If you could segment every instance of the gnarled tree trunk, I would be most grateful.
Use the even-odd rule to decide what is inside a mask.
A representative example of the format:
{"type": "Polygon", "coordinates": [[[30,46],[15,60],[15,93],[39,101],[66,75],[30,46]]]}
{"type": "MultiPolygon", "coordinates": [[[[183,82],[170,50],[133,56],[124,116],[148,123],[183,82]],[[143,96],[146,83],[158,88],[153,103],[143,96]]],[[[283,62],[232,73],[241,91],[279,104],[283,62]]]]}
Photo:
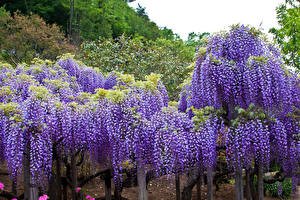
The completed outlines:
{"type": "Polygon", "coordinates": [[[203,174],[202,170],[201,170],[199,178],[197,184],[197,200],[201,200],[201,195],[202,197],[201,192],[201,187],[203,183],[203,174]]]}
{"type": "Polygon", "coordinates": [[[175,176],[176,192],[176,200],[180,200],[180,176],[181,175],[177,174],[175,176]]]}
{"type": "Polygon", "coordinates": [[[107,170],[106,174],[104,175],[105,183],[105,200],[110,200],[112,199],[111,190],[111,170],[107,170]]]}
{"type": "Polygon", "coordinates": [[[26,146],[26,151],[24,157],[24,200],[37,200],[38,198],[38,189],[37,185],[35,185],[32,179],[32,178],[30,170],[30,143],[29,140],[26,146]]]}
{"type": "Polygon", "coordinates": [[[241,200],[245,199],[243,197],[243,182],[242,171],[242,167],[240,167],[236,170],[235,175],[235,188],[236,196],[236,200],[241,200]]]}
{"type": "Polygon", "coordinates": [[[199,178],[200,170],[200,169],[201,168],[197,167],[195,168],[190,171],[188,179],[184,186],[182,193],[182,200],[191,200],[192,198],[192,190],[193,188],[196,184],[199,178]]]}
{"type": "Polygon", "coordinates": [[[246,169],[246,196],[247,200],[254,200],[253,197],[254,194],[252,190],[253,190],[253,179],[252,168],[248,168],[250,169],[246,169]]]}
{"type": "Polygon", "coordinates": [[[63,192],[62,190],[61,173],[61,160],[59,155],[57,155],[56,162],[56,169],[55,174],[53,171],[52,177],[51,175],[49,190],[49,195],[50,199],[61,200],[62,200],[62,196],[63,192]]]}
{"type": "Polygon", "coordinates": [[[76,155],[75,153],[72,153],[71,158],[71,171],[72,187],[72,193],[71,191],[72,195],[72,200],[77,200],[77,195],[76,191],[78,183],[77,185],[77,176],[76,155]]]}
{"type": "Polygon", "coordinates": [[[12,193],[17,195],[17,178],[14,178],[12,184],[12,193]]]}
{"type": "Polygon", "coordinates": [[[207,200],[213,200],[213,173],[212,168],[207,168],[207,200]]]}
{"type": "Polygon", "coordinates": [[[263,200],[264,198],[264,194],[263,179],[263,166],[264,165],[260,164],[259,163],[258,168],[257,185],[258,189],[257,187],[258,195],[258,200],[263,200]]]}
{"type": "Polygon", "coordinates": [[[146,174],[145,169],[142,164],[138,161],[137,168],[137,172],[138,188],[138,200],[148,200],[148,196],[146,186],[146,174]]]}

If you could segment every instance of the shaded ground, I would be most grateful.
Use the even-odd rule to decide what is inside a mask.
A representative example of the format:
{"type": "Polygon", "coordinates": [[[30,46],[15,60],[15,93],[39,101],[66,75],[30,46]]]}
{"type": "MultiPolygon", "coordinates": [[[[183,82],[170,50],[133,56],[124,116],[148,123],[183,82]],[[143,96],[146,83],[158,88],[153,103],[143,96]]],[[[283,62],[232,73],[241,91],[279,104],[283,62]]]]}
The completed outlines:
{"type": "MultiPolygon", "coordinates": [[[[176,199],[175,188],[175,181],[174,177],[162,177],[162,178],[151,181],[148,188],[149,200],[172,200],[176,199]]],[[[104,181],[98,177],[92,181],[85,187],[86,193],[93,197],[97,198],[104,197],[104,181]]],[[[230,184],[222,184],[219,191],[214,191],[215,200],[235,200],[234,185],[230,184]]],[[[5,190],[11,191],[12,184],[10,180],[8,175],[5,175],[7,172],[5,165],[1,164],[0,167],[0,182],[3,182],[5,186],[5,190]]],[[[137,188],[125,188],[122,193],[122,197],[124,197],[130,200],[137,200],[138,193],[137,192],[137,188]]],[[[291,198],[294,200],[300,200],[300,188],[298,185],[298,193],[291,198]]],[[[22,183],[19,179],[18,190],[18,194],[21,194],[23,192],[22,183]]],[[[206,188],[202,186],[202,199],[207,199],[205,198],[206,192],[206,188]]],[[[182,190],[186,177],[182,175],[181,180],[181,190],[182,190]]],[[[196,186],[193,191],[193,199],[196,199],[196,186]]],[[[266,197],[265,200],[274,200],[277,198],[266,197]]],[[[0,200],[5,199],[0,197],[0,200]]]]}
{"type": "MultiPolygon", "coordinates": [[[[175,177],[162,177],[162,178],[151,181],[148,188],[149,200],[176,200],[175,181],[175,177]]],[[[219,191],[215,191],[214,194],[215,200],[234,200],[235,198],[234,185],[230,184],[222,184],[219,191]]],[[[104,183],[98,179],[93,183],[89,184],[86,188],[87,193],[96,197],[104,197],[104,183]]],[[[127,188],[122,192],[122,196],[130,200],[137,200],[138,193],[136,188],[127,188]]],[[[202,199],[205,200],[206,191],[206,187],[202,186],[202,199]]],[[[298,196],[295,195],[292,199],[295,200],[300,200],[300,186],[298,192],[298,196]]],[[[185,182],[186,178],[185,177],[181,177],[181,191],[185,182]]],[[[191,199],[196,199],[196,186],[193,190],[193,198],[191,199]]],[[[275,200],[279,198],[277,198],[265,197],[265,200],[275,200]]]]}

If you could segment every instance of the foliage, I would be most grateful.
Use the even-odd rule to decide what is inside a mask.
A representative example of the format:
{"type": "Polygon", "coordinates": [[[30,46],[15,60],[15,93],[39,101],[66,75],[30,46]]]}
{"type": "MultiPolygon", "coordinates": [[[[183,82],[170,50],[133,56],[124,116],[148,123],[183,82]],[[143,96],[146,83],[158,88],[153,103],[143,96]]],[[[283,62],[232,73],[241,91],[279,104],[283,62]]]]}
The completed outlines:
{"type": "Polygon", "coordinates": [[[76,16],[77,16],[74,20],[74,31],[79,33],[79,37],[85,40],[96,40],[100,37],[107,38],[116,38],[124,34],[127,36],[137,35],[142,36],[150,40],[154,40],[161,36],[161,32],[156,24],[150,20],[145,12],[145,8],[140,7],[137,11],[127,5],[127,3],[121,0],[105,0],[87,1],[81,0],[76,2],[74,11],[76,16]]]}
{"type": "Polygon", "coordinates": [[[5,6],[6,10],[12,13],[19,11],[23,14],[26,15],[30,15],[31,13],[39,15],[42,18],[49,24],[56,24],[59,26],[63,27],[66,25],[68,17],[69,17],[69,9],[63,5],[63,2],[68,2],[65,0],[25,0],[27,1],[21,0],[16,0],[12,1],[8,0],[3,0],[0,2],[0,6],[5,6]]]}
{"type": "Polygon", "coordinates": [[[264,184],[264,190],[267,192],[269,192],[270,196],[275,197],[280,197],[286,199],[287,199],[291,196],[292,192],[292,182],[290,178],[286,179],[282,182],[276,182],[272,184],[264,184]]]}
{"type": "Polygon", "coordinates": [[[115,71],[117,71],[128,74],[133,74],[136,79],[141,80],[146,75],[152,73],[157,73],[162,75],[161,78],[163,83],[166,87],[169,94],[170,99],[173,100],[177,98],[179,91],[178,87],[187,77],[189,69],[187,67],[193,58],[193,49],[185,46],[182,40],[178,40],[172,41],[164,39],[158,39],[155,41],[150,41],[137,37],[132,39],[122,36],[116,40],[108,39],[110,40],[101,39],[95,42],[86,42],[81,45],[81,53],[79,57],[82,61],[88,65],[98,68],[105,73],[115,71]]]}
{"type": "Polygon", "coordinates": [[[170,29],[166,28],[168,27],[164,27],[160,29],[160,38],[162,38],[173,41],[176,40],[180,39],[180,36],[176,34],[170,29]]]}
{"type": "Polygon", "coordinates": [[[138,8],[136,8],[136,11],[138,15],[143,17],[147,19],[149,19],[149,18],[145,10],[146,10],[146,8],[141,6],[142,5],[138,4],[138,8]]]}
{"type": "Polygon", "coordinates": [[[197,33],[192,32],[190,34],[189,32],[188,38],[185,42],[186,45],[194,47],[195,49],[199,46],[205,46],[205,40],[207,40],[207,39],[210,34],[211,33],[206,32],[195,34],[197,33]]]}
{"type": "MultiPolygon", "coordinates": [[[[275,183],[269,184],[268,183],[264,183],[264,192],[265,192],[267,196],[276,197],[280,197],[280,199],[289,199],[292,193],[292,182],[291,178],[287,178],[282,181],[283,182],[276,181],[275,183]]],[[[254,181],[253,179],[254,185],[255,186],[257,186],[257,176],[254,176],[254,181]]]]}
{"type": "Polygon", "coordinates": [[[300,69],[300,16],[300,12],[299,1],[290,0],[286,0],[284,4],[279,5],[276,9],[277,13],[277,17],[280,28],[273,28],[269,31],[274,34],[275,40],[279,45],[283,53],[283,57],[286,64],[300,69]]]}
{"type": "Polygon", "coordinates": [[[46,24],[38,15],[33,15],[25,16],[17,12],[12,16],[1,7],[0,14],[0,40],[1,58],[13,64],[23,62],[27,62],[31,60],[35,57],[39,57],[45,59],[54,59],[62,53],[67,52],[74,52],[74,47],[70,46],[67,41],[63,34],[55,24],[51,25],[46,24]]]}
{"type": "Polygon", "coordinates": [[[13,12],[19,10],[21,13],[29,15],[32,11],[32,13],[40,15],[46,22],[51,24],[56,23],[72,38],[74,43],[77,44],[84,40],[95,40],[99,38],[99,36],[106,38],[115,38],[121,36],[123,33],[127,35],[141,35],[150,40],[154,40],[160,36],[160,31],[157,25],[153,22],[151,22],[145,13],[138,11],[138,13],[123,0],[73,0],[74,4],[67,0],[26,0],[28,1],[19,0],[13,2],[4,0],[5,1],[1,1],[0,6],[5,5],[7,10],[13,12]],[[70,19],[72,22],[72,27],[70,27],[70,19]],[[58,16],[57,13],[61,13],[58,16]]]}

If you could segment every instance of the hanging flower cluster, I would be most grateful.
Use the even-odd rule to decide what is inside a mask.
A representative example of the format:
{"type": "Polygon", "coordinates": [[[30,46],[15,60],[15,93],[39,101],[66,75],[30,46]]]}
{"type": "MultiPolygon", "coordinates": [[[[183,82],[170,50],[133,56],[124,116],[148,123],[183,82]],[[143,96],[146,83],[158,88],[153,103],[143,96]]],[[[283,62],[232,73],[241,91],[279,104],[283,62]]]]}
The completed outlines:
{"type": "Polygon", "coordinates": [[[145,81],[135,81],[131,75],[112,74],[105,78],[95,70],[81,65],[70,57],[62,57],[57,63],[47,62],[36,59],[31,66],[19,66],[15,69],[2,67],[1,72],[5,74],[0,83],[0,96],[1,100],[0,111],[0,137],[1,159],[6,160],[8,164],[10,174],[14,178],[22,173],[23,165],[25,160],[30,160],[30,171],[33,184],[43,185],[50,176],[54,151],[65,156],[71,155],[75,152],[82,151],[89,152],[93,160],[100,163],[104,163],[113,169],[116,183],[120,183],[120,174],[124,168],[124,163],[129,161],[139,166],[149,165],[161,172],[164,167],[168,174],[183,169],[191,158],[191,152],[188,148],[190,130],[192,126],[187,116],[178,113],[174,110],[169,110],[162,112],[162,108],[168,105],[168,97],[166,89],[162,84],[158,76],[153,74],[145,77],[145,81]],[[163,127],[167,127],[169,122],[177,126],[161,133],[163,127]],[[166,137],[169,141],[159,141],[166,137]],[[166,162],[160,163],[163,158],[166,162]],[[169,153],[173,156],[168,158],[169,153]]]}
{"type": "Polygon", "coordinates": [[[298,117],[300,99],[299,78],[283,66],[282,60],[275,47],[265,40],[260,32],[253,28],[241,25],[231,26],[229,31],[215,34],[210,37],[204,46],[198,48],[194,70],[191,83],[185,86],[182,91],[179,105],[182,112],[188,111],[191,117],[198,115],[190,108],[201,110],[208,106],[214,107],[216,112],[221,109],[224,113],[217,119],[210,115],[204,124],[201,120],[194,121],[195,126],[199,126],[201,146],[199,150],[205,165],[211,167],[214,162],[211,158],[213,158],[219,133],[223,132],[228,164],[235,169],[239,167],[250,167],[255,160],[259,165],[268,166],[271,160],[275,160],[281,165],[285,172],[291,176],[295,176],[299,168],[300,153],[298,136],[299,132],[299,121],[298,117]]]}

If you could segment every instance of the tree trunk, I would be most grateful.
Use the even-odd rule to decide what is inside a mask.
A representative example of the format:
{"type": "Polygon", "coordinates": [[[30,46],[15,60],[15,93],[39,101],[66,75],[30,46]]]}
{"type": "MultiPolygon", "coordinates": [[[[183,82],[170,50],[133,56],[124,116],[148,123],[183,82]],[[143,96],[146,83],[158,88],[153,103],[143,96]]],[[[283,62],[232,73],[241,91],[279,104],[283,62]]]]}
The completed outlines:
{"type": "Polygon", "coordinates": [[[141,165],[140,162],[138,162],[137,167],[137,172],[138,188],[138,200],[148,200],[148,196],[146,186],[146,175],[145,171],[144,166],[141,165]]]}
{"type": "Polygon", "coordinates": [[[111,190],[111,172],[109,169],[108,171],[105,175],[105,200],[110,200],[112,199],[111,190]]]}
{"type": "Polygon", "coordinates": [[[74,0],[70,0],[70,17],[69,21],[70,19],[69,24],[69,37],[72,38],[72,23],[73,19],[74,7],[74,0]]]}
{"type": "Polygon", "coordinates": [[[32,179],[31,173],[30,170],[30,143],[29,140],[26,146],[26,152],[24,158],[25,159],[24,162],[24,200],[37,200],[38,198],[38,188],[34,183],[32,179]]]}
{"type": "Polygon", "coordinates": [[[207,168],[207,200],[213,200],[213,173],[212,168],[207,168]]]}
{"type": "Polygon", "coordinates": [[[180,200],[180,175],[178,174],[175,175],[176,190],[176,200],[180,200]]]}
{"type": "Polygon", "coordinates": [[[199,180],[198,178],[197,187],[197,200],[201,200],[201,195],[202,197],[201,192],[201,187],[203,182],[202,181],[203,177],[203,173],[201,169],[199,180]]]}
{"type": "Polygon", "coordinates": [[[257,167],[256,163],[253,170],[251,168],[250,179],[250,184],[251,182],[250,187],[253,200],[258,200],[257,190],[254,185],[254,176],[256,171],[258,171],[257,167]]]}
{"type": "Polygon", "coordinates": [[[52,171],[51,177],[49,183],[49,190],[48,188],[49,198],[52,199],[56,199],[58,194],[57,185],[56,178],[57,180],[56,174],[52,171]]]}
{"type": "Polygon", "coordinates": [[[76,157],[75,153],[72,153],[71,158],[71,171],[72,187],[72,200],[77,200],[77,195],[76,191],[77,187],[77,176],[76,157]]]}
{"type": "Polygon", "coordinates": [[[235,188],[236,196],[236,200],[243,200],[243,180],[242,173],[242,169],[241,167],[237,169],[235,173],[235,188]]]}
{"type": "Polygon", "coordinates": [[[193,188],[196,184],[199,178],[200,170],[200,169],[201,168],[197,167],[195,168],[190,171],[188,179],[184,186],[182,193],[182,200],[191,200],[192,198],[192,190],[193,188]]]}
{"type": "Polygon", "coordinates": [[[251,181],[251,174],[252,176],[251,171],[252,169],[250,168],[248,169],[246,169],[246,196],[247,200],[253,200],[252,195],[254,195],[254,193],[252,193],[251,188],[252,186],[253,188],[253,178],[251,181]]]}
{"type": "Polygon", "coordinates": [[[67,184],[64,184],[63,187],[63,200],[68,200],[69,199],[68,196],[68,188],[67,184]]]}
{"type": "Polygon", "coordinates": [[[62,200],[62,195],[63,191],[62,190],[61,173],[61,162],[60,157],[61,156],[57,155],[56,162],[56,169],[55,173],[53,172],[50,180],[49,189],[49,195],[50,199],[62,200]]]}
{"type": "Polygon", "coordinates": [[[62,199],[62,192],[61,185],[62,187],[61,178],[61,159],[60,155],[57,156],[56,167],[56,176],[57,190],[58,194],[57,195],[57,199],[60,200],[62,199]]]}
{"type": "Polygon", "coordinates": [[[12,184],[12,193],[17,195],[17,178],[14,178],[12,184]]]}
{"type": "Polygon", "coordinates": [[[121,194],[121,189],[116,186],[115,185],[114,194],[114,199],[117,200],[121,200],[122,199],[121,194]]]}
{"type": "Polygon", "coordinates": [[[264,191],[263,176],[263,165],[261,164],[259,164],[258,169],[257,188],[258,186],[257,192],[258,190],[258,200],[263,200],[264,198],[264,191]]]}

